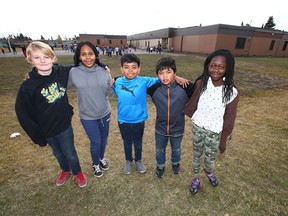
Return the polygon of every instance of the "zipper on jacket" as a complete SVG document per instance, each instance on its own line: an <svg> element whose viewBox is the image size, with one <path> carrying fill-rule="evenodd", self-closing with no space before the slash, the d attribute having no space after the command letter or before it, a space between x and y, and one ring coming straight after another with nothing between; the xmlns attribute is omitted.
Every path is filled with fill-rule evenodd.
<svg viewBox="0 0 288 216"><path fill-rule="evenodd" d="M167 97L168 95L167 100L168 98L167 103L167 116L168 114L167 119L167 135L170 135L170 86L168 86L167 93Z"/></svg>

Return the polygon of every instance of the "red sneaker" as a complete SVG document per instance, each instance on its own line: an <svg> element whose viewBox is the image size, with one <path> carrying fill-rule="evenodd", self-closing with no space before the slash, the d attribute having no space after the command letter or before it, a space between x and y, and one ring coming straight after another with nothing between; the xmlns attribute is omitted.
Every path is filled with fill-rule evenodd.
<svg viewBox="0 0 288 216"><path fill-rule="evenodd" d="M78 186L82 188L86 186L87 184L87 179L85 175L81 172L80 173L79 171L77 176L75 176L75 181Z"/></svg>
<svg viewBox="0 0 288 216"><path fill-rule="evenodd" d="M67 181L71 174L70 170L69 172L64 172L66 171L62 170L58 177L56 181L56 185L59 186L63 185Z"/></svg>

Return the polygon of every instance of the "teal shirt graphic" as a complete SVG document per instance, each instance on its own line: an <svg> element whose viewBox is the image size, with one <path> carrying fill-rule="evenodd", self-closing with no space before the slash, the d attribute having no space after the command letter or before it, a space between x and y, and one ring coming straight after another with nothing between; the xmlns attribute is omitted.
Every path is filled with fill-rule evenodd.
<svg viewBox="0 0 288 216"><path fill-rule="evenodd" d="M41 94L45 97L48 102L49 103L53 103L59 99L61 99L65 94L66 88L59 86L57 82L55 82L48 86L48 88L44 88L41 90Z"/></svg>

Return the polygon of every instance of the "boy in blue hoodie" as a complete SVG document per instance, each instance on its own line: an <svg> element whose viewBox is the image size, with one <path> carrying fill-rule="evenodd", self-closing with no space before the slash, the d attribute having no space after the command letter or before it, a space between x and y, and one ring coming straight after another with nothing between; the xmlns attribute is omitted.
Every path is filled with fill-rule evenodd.
<svg viewBox="0 0 288 216"><path fill-rule="evenodd" d="M147 89L154 84L159 82L159 78L146 77L138 76L141 70L140 65L140 60L138 56L134 54L130 53L122 56L120 60L121 64L121 71L124 76L117 78L114 84L114 89L116 94L118 98L118 124L120 131L124 144L125 157L126 161L124 169L124 174L131 174L133 161L134 159L136 167L140 173L146 173L146 168L142 161L142 141L144 132L145 122L148 118L146 96ZM132 152L132 146L134 144L135 156L133 159Z"/></svg>

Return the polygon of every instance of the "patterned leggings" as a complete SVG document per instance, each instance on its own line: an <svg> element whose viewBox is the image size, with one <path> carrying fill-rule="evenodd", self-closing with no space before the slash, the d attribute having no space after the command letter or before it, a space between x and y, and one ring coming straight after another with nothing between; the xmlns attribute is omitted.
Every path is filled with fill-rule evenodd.
<svg viewBox="0 0 288 216"><path fill-rule="evenodd" d="M216 133L198 126L195 124L193 124L192 132L193 138L192 137L193 145L193 156L192 165L195 179L196 178L198 178L200 174L201 160L204 151L204 167L206 172L210 173L214 171L217 152L219 146L220 138L220 133Z"/></svg>

